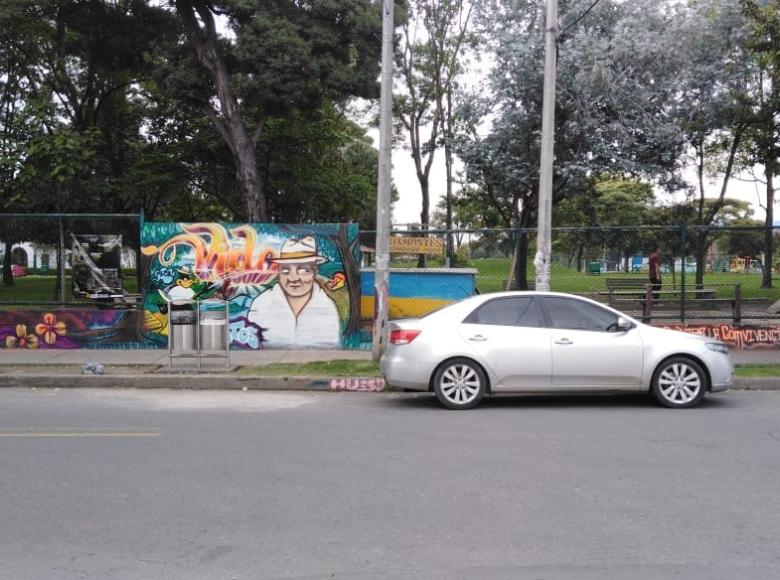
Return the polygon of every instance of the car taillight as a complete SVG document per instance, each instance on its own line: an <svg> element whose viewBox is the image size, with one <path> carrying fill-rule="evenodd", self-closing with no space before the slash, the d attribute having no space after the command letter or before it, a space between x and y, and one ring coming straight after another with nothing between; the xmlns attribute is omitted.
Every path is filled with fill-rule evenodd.
<svg viewBox="0 0 780 580"><path fill-rule="evenodd" d="M416 330L393 330L390 334L390 342L395 345L402 345L411 343L422 331Z"/></svg>

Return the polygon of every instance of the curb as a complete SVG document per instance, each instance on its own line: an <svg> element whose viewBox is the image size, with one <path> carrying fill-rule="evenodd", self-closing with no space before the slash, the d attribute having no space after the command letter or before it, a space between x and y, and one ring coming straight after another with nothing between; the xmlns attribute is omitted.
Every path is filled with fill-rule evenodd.
<svg viewBox="0 0 780 580"><path fill-rule="evenodd" d="M349 391L376 392L397 390L391 387L386 387L383 379L375 377L361 378L286 377L241 376L221 374L128 374L106 375L75 374L57 375L49 374L7 373L0 375L0 388L15 388L66 389L85 388L215 390L320 391Z"/></svg>
<svg viewBox="0 0 780 580"><path fill-rule="evenodd" d="M79 388L136 389L228 390L303 391L339 391L370 392L399 391L403 390L385 385L383 379L376 377L351 378L305 377L296 376L288 377L240 376L224 374L186 374L182 373L158 374L128 374L106 375L72 374L59 375L47 374L5 373L0 375L0 388L74 389ZM738 377L730 390L780 390L780 377Z"/></svg>

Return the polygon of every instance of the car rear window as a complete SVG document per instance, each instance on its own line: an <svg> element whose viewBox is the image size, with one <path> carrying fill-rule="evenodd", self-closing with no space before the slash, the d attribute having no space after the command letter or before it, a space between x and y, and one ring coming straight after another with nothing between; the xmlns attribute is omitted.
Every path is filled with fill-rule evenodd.
<svg viewBox="0 0 780 580"><path fill-rule="evenodd" d="M497 298L489 301L476 308L464 321L464 323L509 326L542 327L543 323L540 313L533 297L528 296Z"/></svg>

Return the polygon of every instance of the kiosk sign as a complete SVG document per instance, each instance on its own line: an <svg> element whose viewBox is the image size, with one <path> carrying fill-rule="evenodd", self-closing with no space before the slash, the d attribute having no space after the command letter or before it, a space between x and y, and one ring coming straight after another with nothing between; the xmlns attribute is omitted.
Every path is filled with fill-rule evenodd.
<svg viewBox="0 0 780 580"><path fill-rule="evenodd" d="M444 252L444 244L442 239L438 238L418 237L394 236L390 238L390 253L420 254L440 254Z"/></svg>

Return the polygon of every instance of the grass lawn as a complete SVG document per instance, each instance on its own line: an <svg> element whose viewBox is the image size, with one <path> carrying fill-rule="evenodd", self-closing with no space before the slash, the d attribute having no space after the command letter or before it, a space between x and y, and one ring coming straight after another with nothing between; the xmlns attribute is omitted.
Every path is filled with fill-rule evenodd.
<svg viewBox="0 0 780 580"><path fill-rule="evenodd" d="M374 361L358 360L335 360L331 361L319 361L302 364L290 363L275 363L266 365L242 367L238 372L242 375L277 376L356 377L372 377L380 375L378 364ZM780 364L752 363L736 364L736 376L741 377L780 377Z"/></svg>
<svg viewBox="0 0 780 580"><path fill-rule="evenodd" d="M648 281L646 272L629 273L615 272L596 274L576 271L558 263L553 263L551 274L551 289L555 291L574 293L585 293L606 290L606 279L610 277L635 278L638 284L643 284ZM774 288L768 289L761 288L762 276L758 273L737 273L724 272L704 274L704 286L714 288L718 297L733 297L736 283L741 285L742 298L766 298L772 302L780 298L780 275L775 275L773 279ZM476 284L481 293L500 291L504 290L510 273L511 258L471 259L471 266L478 270ZM663 277L665 288L680 287L681 279L679 272L674 276L667 272ZM685 278L686 287L693 287L695 278L694 273L686 273ZM526 273L530 281L535 278L535 269L530 262Z"/></svg>
<svg viewBox="0 0 780 580"><path fill-rule="evenodd" d="M275 363L258 366L249 366L239 369L239 374L244 375L279 376L311 376L334 377L373 377L381 375L376 361L356 360L333 360L331 361L318 361L301 364L293 363Z"/></svg>
<svg viewBox="0 0 780 580"><path fill-rule="evenodd" d="M586 293L606 290L606 279L610 277L635 278L639 285L647 282L647 273L624 273L614 272L598 274L591 274L568 268L563 264L553 263L551 275L551 288L555 291L574 293ZM742 298L765 298L771 302L780 299L780 274L774 277L774 288L768 289L761 288L761 274L755 273L744 274L726 272L705 274L704 285L715 289L718 296L725 298L734 296L734 284L741 284ZM50 276L31 275L23 277L15 278L15 287L0 286L0 303L23 302L54 302L56 277ZM512 258L485 258L471 260L471 267L477 269L476 284L481 293L500 291L505 289ZM135 276L127 276L123 279L124 289L130 293L138 293L137 282ZM679 274L673 277L668 272L664 277L664 287L671 288L673 284L679 287L681 281ZM81 302L72 297L72 287L69 279L66 285L67 302ZM694 273L686 273L686 287L693 287ZM533 264L529 262L528 273L528 280L534 279L535 275ZM431 261L431 267L441 266ZM413 267L416 265L411 263L405 267ZM402 265L393 263L394 268Z"/></svg>
<svg viewBox="0 0 780 580"><path fill-rule="evenodd" d="M14 287L7 287L0 284L0 303L7 302L53 302L55 298L56 276L30 275L14 278ZM123 278L124 288L130 293L137 293L137 279L133 276ZM72 284L70 279L66 279L66 302L80 302L91 303L89 300L78 299L72 298Z"/></svg>
<svg viewBox="0 0 780 580"><path fill-rule="evenodd" d="M745 363L741 364L735 365L735 372L737 377L776 377L780 378L780 365L763 363Z"/></svg>

